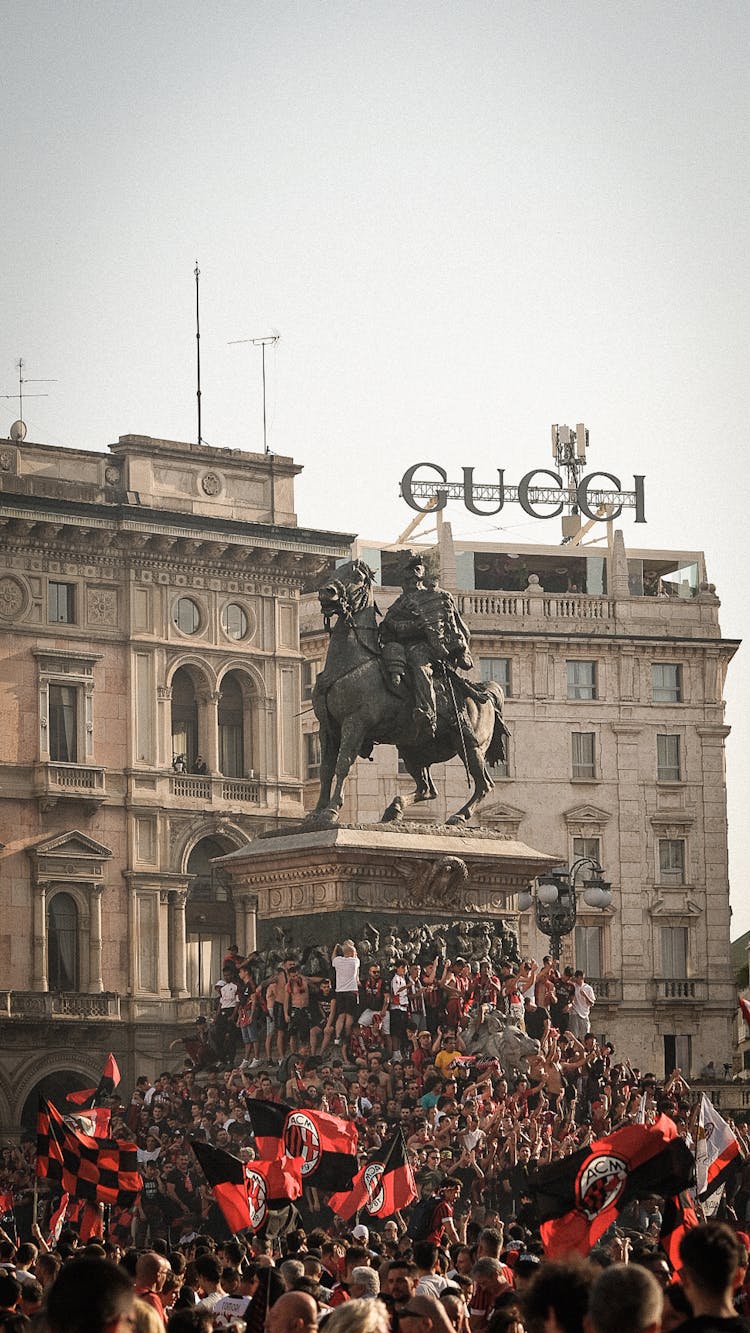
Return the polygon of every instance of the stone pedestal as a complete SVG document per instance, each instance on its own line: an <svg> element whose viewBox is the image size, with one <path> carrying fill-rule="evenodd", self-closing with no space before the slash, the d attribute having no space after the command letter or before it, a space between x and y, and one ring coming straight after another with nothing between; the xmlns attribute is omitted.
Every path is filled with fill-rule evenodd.
<svg viewBox="0 0 750 1333"><path fill-rule="evenodd" d="M464 937L470 939L469 953L482 953L483 922L495 937L505 928L517 929L516 895L535 877L560 860L497 832L406 823L366 826L336 825L322 829L267 835L217 861L231 878L235 903L248 893L257 896L257 946L261 951L281 947L306 950L319 943L329 948L348 937L358 941L372 937L372 930L416 943L421 930L425 946L429 937L450 932L448 947L462 953Z"/></svg>

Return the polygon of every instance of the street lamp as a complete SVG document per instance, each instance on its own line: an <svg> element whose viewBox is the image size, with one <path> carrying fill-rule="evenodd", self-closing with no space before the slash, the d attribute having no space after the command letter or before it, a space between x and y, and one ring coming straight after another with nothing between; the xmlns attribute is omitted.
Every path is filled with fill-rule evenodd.
<svg viewBox="0 0 750 1333"><path fill-rule="evenodd" d="M537 925L541 932L549 936L552 956L559 958L562 937L571 933L576 923L577 905L576 888L581 875L587 868L593 872L593 877L588 880L582 896L587 905L603 910L610 906L612 897L609 884L603 878L603 868L590 857L580 857L568 868L563 864L536 878L536 892L532 884L518 895L518 911L527 911L534 905Z"/></svg>

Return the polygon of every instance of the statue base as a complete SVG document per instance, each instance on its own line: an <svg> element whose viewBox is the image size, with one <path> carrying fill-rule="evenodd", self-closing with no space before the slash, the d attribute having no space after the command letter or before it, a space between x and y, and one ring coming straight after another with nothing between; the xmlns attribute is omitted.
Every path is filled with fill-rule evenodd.
<svg viewBox="0 0 750 1333"><path fill-rule="evenodd" d="M368 954L383 957L379 937L392 938L389 948L410 958L447 952L449 957L513 956L517 951L517 895L535 877L560 860L500 833L484 829L402 821L395 824L363 825L334 824L323 828L272 831L217 862L230 875L235 903L256 904L255 939L249 929L243 947L274 956L289 950L302 958L319 949L330 950L347 937L355 940L364 963Z"/></svg>

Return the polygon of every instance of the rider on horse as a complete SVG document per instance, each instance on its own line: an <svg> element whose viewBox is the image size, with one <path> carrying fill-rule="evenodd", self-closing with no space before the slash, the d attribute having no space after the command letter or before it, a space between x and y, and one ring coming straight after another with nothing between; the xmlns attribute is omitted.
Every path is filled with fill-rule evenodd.
<svg viewBox="0 0 750 1333"><path fill-rule="evenodd" d="M437 716L433 670L440 665L450 665L468 671L474 666L468 650L470 632L462 619L451 593L437 586L437 579L426 580L423 556L417 554L409 556L402 580L403 592L387 612L380 627L380 637L392 687L399 688L407 664L414 695L413 717L419 742L433 738L436 732ZM483 700L488 696L474 687L469 692Z"/></svg>

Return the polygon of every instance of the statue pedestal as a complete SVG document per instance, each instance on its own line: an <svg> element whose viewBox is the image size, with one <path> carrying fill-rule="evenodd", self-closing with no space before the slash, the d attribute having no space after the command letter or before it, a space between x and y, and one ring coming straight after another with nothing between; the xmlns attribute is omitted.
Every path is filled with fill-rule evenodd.
<svg viewBox="0 0 750 1333"><path fill-rule="evenodd" d="M290 947L297 953L321 944L329 949L349 936L359 944L374 935L364 930L368 924L383 935L394 935L397 949L407 955L431 948L431 937L443 936L451 957L459 953L477 957L487 952L488 931L498 946L504 930L516 932L518 916L514 897L535 877L560 860L494 831L405 822L391 825L339 825L264 836L216 862L230 875L234 900L257 897L257 946L260 951ZM368 949L358 949L364 961Z"/></svg>

